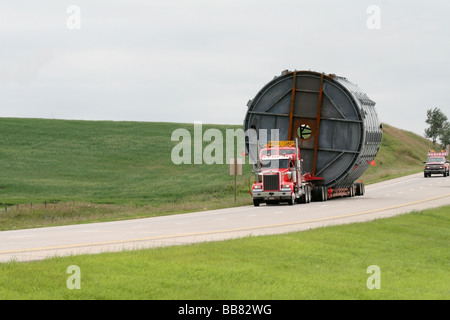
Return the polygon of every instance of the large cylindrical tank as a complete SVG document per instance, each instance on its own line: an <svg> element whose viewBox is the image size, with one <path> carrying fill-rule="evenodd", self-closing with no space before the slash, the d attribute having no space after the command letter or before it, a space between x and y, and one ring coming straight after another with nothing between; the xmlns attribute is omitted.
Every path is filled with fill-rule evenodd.
<svg viewBox="0 0 450 320"><path fill-rule="evenodd" d="M310 172L316 177L321 177L324 186L339 188L348 188L357 180L372 163L378 151L382 136L381 125L374 107L375 103L357 86L346 79L332 74L327 74L308 71L283 71L281 75L275 78L264 86L248 104L248 109L244 122L244 130L255 129L258 134L262 128L267 130L267 140L272 140L270 129L278 129L279 135L278 140L294 140L298 138L304 172Z"/></svg>

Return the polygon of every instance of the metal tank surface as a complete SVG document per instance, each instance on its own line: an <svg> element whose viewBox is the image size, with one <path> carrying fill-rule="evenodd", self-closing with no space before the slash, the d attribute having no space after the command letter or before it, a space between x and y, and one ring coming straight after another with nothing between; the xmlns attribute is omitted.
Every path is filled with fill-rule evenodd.
<svg viewBox="0 0 450 320"><path fill-rule="evenodd" d="M317 182L327 187L338 188L349 188L365 171L372 163L378 151L382 136L381 125L374 107L375 103L358 87L345 78L334 75L308 71L283 71L281 75L275 78L264 86L248 104L248 109L244 122L244 130L255 129L258 135L261 129L267 129L267 141L272 140L270 129L279 129L279 135L278 140L294 140L298 138L304 173L309 172L314 177L320 177ZM245 145L249 151L248 139Z"/></svg>

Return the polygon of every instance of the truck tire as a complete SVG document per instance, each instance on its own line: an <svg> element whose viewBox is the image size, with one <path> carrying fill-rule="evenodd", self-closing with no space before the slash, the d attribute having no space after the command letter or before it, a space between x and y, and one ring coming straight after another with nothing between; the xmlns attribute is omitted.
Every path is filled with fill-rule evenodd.
<svg viewBox="0 0 450 320"><path fill-rule="evenodd" d="M304 186L303 191L304 192L302 196L297 199L297 203L299 204L304 203L310 203L311 201L311 190L310 186Z"/></svg>
<svg viewBox="0 0 450 320"><path fill-rule="evenodd" d="M313 201L323 202L327 200L328 195L327 188L323 186L319 186L317 187L316 187L313 193Z"/></svg>
<svg viewBox="0 0 450 320"><path fill-rule="evenodd" d="M305 186L304 194L297 199L297 203L300 204L307 203L307 197L306 188Z"/></svg>
<svg viewBox="0 0 450 320"><path fill-rule="evenodd" d="M260 205L260 200L254 199L253 200L253 204L256 208L257 207Z"/></svg>
<svg viewBox="0 0 450 320"><path fill-rule="evenodd" d="M352 184L349 189L349 197L354 197L355 195L355 188L354 184Z"/></svg>
<svg viewBox="0 0 450 320"><path fill-rule="evenodd" d="M328 190L327 188L323 186L322 189L322 195L323 193L322 198L323 200L321 201L327 201L328 199Z"/></svg>
<svg viewBox="0 0 450 320"><path fill-rule="evenodd" d="M294 205L295 201L296 203L295 193L293 192L290 200L288 200L288 204L291 206Z"/></svg>

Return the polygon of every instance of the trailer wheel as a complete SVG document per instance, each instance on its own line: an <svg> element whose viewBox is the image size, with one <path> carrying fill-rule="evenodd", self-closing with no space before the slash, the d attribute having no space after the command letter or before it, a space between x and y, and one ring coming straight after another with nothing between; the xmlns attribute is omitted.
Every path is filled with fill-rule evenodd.
<svg viewBox="0 0 450 320"><path fill-rule="evenodd" d="M365 188L363 183L362 182L360 183L356 183L356 194L357 196L361 196L364 195L365 191Z"/></svg>
<svg viewBox="0 0 450 320"><path fill-rule="evenodd" d="M355 188L354 184L352 184L349 189L349 197L354 197L355 195Z"/></svg>

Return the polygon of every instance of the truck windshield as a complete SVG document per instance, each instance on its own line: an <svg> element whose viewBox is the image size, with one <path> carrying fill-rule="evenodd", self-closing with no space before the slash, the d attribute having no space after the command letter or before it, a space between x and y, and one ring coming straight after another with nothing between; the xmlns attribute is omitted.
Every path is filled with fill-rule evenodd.
<svg viewBox="0 0 450 320"><path fill-rule="evenodd" d="M444 159L445 158L435 157L431 157L427 159L427 162L445 162Z"/></svg>
<svg viewBox="0 0 450 320"><path fill-rule="evenodd" d="M279 152L280 155L293 154L294 154L297 152L293 149L281 149Z"/></svg>
<svg viewBox="0 0 450 320"><path fill-rule="evenodd" d="M271 159L269 160L262 160L262 168L265 169L285 169L289 167L289 159Z"/></svg>
<svg viewBox="0 0 450 320"><path fill-rule="evenodd" d="M271 154L275 155L277 154L276 149L265 149L261 151L261 155L273 155Z"/></svg>

